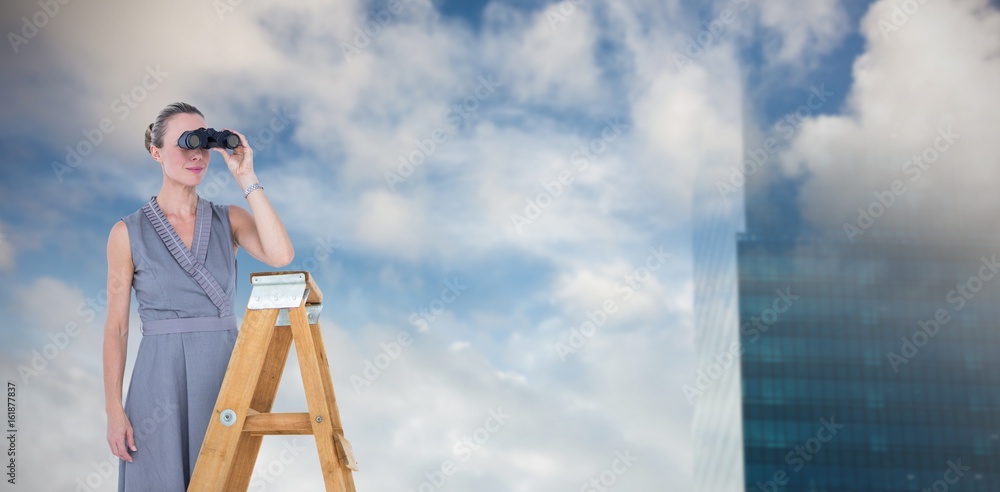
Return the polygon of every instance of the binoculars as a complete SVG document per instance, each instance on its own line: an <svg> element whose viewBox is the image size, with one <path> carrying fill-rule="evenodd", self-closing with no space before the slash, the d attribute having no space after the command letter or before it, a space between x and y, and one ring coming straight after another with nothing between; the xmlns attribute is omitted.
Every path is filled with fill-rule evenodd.
<svg viewBox="0 0 1000 492"><path fill-rule="evenodd" d="M198 149L223 148L231 150L237 148L240 144L240 140L239 136L228 130L217 131L211 128L201 128L184 132L180 137L178 141L179 147L186 149Z"/></svg>

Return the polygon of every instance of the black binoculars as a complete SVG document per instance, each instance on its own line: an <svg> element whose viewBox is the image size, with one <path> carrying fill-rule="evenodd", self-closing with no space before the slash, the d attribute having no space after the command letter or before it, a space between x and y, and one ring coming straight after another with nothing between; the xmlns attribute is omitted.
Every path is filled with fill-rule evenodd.
<svg viewBox="0 0 1000 492"><path fill-rule="evenodd" d="M215 148L236 149L240 144L240 140L239 136L228 130L217 131L211 128L200 128L198 129L184 132L180 137L178 141L179 147L186 149L204 149Z"/></svg>

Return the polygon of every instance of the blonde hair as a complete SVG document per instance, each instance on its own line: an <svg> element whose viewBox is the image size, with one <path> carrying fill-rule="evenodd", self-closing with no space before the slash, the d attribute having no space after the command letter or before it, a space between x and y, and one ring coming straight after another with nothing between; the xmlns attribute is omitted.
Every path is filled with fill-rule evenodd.
<svg viewBox="0 0 1000 492"><path fill-rule="evenodd" d="M152 146L162 147L166 127L166 123L169 118L177 114L196 114L204 118L204 116L197 108L190 104L182 102L176 102L167 106L159 112L154 122L149 125L145 133L145 147L148 153Z"/></svg>

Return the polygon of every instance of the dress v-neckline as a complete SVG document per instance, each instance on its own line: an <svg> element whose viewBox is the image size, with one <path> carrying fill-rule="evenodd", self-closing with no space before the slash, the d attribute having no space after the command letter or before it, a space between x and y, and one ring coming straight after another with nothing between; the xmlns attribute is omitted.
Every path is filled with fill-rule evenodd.
<svg viewBox="0 0 1000 492"><path fill-rule="evenodd" d="M177 262L179 266L199 284L219 310L220 316L226 316L230 314L230 307L225 291L208 269L206 265L214 213L211 203L199 197L196 207L195 230L190 250L182 241L176 231L166 218L156 201L156 196L152 196L147 205L143 207L143 211L169 252Z"/></svg>
<svg viewBox="0 0 1000 492"><path fill-rule="evenodd" d="M150 201L151 206L155 213L162 221L163 225L172 241L188 255L193 259L195 264L203 264L207 255L207 243L210 233L209 224L206 220L211 211L207 205L207 202L199 196L197 198L195 214L195 222L191 247L187 246L180 237L176 230L159 207L154 195Z"/></svg>
<svg viewBox="0 0 1000 492"><path fill-rule="evenodd" d="M199 225L199 221L201 214L199 215L201 198L197 196L196 200L195 215L195 223L192 230L191 243L190 247L184 243L183 239L170 221L166 214L161 212L169 228L169 232L176 236L187 251L193 255L197 248L195 242L198 238Z"/></svg>

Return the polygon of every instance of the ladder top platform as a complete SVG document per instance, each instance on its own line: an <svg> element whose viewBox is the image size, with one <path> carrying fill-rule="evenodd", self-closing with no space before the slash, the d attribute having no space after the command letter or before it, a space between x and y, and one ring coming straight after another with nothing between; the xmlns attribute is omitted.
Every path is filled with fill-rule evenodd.
<svg viewBox="0 0 1000 492"><path fill-rule="evenodd" d="M308 271L283 271L281 272L259 272L251 273L250 279L253 288L261 287L262 288L275 286L287 285L291 286L304 285L308 290L307 304L322 304L322 293L312 276Z"/></svg>

